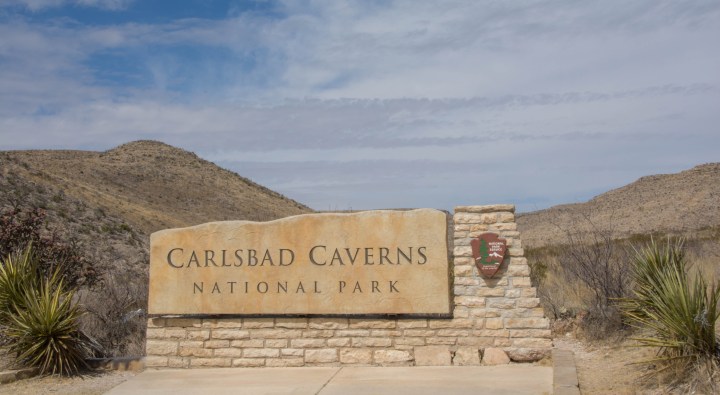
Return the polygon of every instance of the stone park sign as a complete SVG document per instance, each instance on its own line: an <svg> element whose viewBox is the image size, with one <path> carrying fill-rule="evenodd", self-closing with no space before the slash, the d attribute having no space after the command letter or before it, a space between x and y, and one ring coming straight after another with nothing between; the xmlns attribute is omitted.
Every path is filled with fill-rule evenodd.
<svg viewBox="0 0 720 395"><path fill-rule="evenodd" d="M159 231L151 235L149 313L158 315L181 314L190 315L217 314L240 315L317 315L386 314L447 315L451 313L449 261L447 241L447 214L438 210L421 209L409 211L372 211L349 214L334 213L302 215L269 222L230 221L209 223L192 227Z"/></svg>
<svg viewBox="0 0 720 395"><path fill-rule="evenodd" d="M457 206L450 222L445 212L427 209L407 211L371 211L352 214L309 214L267 222L216 222L183 229L162 230L151 235L150 286L145 365L158 368L322 366L407 366L491 364L500 353L517 362L535 361L549 355L552 345L550 327L532 283L512 205Z"/></svg>

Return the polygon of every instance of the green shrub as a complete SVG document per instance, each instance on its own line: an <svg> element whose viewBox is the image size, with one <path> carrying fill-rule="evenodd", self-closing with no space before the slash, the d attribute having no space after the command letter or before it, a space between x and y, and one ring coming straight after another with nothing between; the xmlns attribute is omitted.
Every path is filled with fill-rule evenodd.
<svg viewBox="0 0 720 395"><path fill-rule="evenodd" d="M78 328L78 320L82 314L74 300L74 291L66 289L58 272L45 279L37 269L37 263L32 251L32 247L28 246L22 253L11 254L5 258L0 266L0 302L3 309L0 318L4 339L10 353L16 355L17 362L22 365L38 367L43 374L76 374L85 366L85 359L92 350L92 343Z"/></svg>
<svg viewBox="0 0 720 395"><path fill-rule="evenodd" d="M665 246L659 247L653 239L649 244L635 252L631 276L635 283L633 297L620 300L620 305L622 312L632 325L651 333L647 336L636 339L641 346L658 347L658 357L648 361L661 366L657 373L671 368L676 379L692 378L699 367L705 367L709 377L713 377L717 370L718 355L718 344L716 340L715 324L719 316L720 287L714 283L711 287L699 273L691 277L687 272L682 240L674 242L669 240Z"/></svg>

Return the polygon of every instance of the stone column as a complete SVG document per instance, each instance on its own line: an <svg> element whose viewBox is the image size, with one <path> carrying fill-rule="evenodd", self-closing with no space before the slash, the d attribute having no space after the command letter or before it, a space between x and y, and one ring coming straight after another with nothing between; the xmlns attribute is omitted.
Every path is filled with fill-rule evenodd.
<svg viewBox="0 0 720 395"><path fill-rule="evenodd" d="M549 320L545 317L537 293L530 280L530 270L522 245L514 214L515 209L514 205L487 205L485 206L459 206L455 208L454 221L454 285L455 317L466 315L475 319L474 343L485 347L502 348L513 361L520 362L536 361L550 354L552 344ZM508 251L500 270L490 279L483 277L475 266L470 243L472 239L485 232L492 232L507 240ZM458 339L459 344L464 340Z"/></svg>

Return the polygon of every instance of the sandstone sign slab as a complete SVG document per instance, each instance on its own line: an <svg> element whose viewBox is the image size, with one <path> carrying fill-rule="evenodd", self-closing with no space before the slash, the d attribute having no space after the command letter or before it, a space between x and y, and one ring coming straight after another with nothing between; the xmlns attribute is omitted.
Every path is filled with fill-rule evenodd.
<svg viewBox="0 0 720 395"><path fill-rule="evenodd" d="M303 315L392 314L450 314L450 295L446 213L437 210L420 209L408 211L371 211L348 214L336 213L308 214L267 222L231 221L209 223L187 228L162 230L151 235L149 313L159 315L184 314L299 314Z"/></svg>

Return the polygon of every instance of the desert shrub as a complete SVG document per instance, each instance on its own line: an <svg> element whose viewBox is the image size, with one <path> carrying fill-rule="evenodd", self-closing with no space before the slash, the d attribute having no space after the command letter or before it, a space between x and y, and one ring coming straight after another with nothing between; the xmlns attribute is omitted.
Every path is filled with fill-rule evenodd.
<svg viewBox="0 0 720 395"><path fill-rule="evenodd" d="M85 367L85 359L90 353L93 344L78 328L78 320L82 314L74 300L74 290L68 290L58 272L44 278L37 269L37 261L30 245L23 252L10 255L2 261L0 272L0 293L4 309L0 321L8 350L15 355L18 363L22 365L38 367L42 373L61 374L75 374Z"/></svg>
<svg viewBox="0 0 720 395"><path fill-rule="evenodd" d="M578 282L584 286L577 294L584 300L586 312L579 323L584 330L584 334L591 338L601 338L620 333L625 326L615 300L631 295L631 278L627 275L628 267L628 258L627 249L623 242L617 240L612 226L601 228L591 221L589 216L577 221L574 229L565 229L566 239L564 245L556 250L558 263L566 280L570 282Z"/></svg>
<svg viewBox="0 0 720 395"><path fill-rule="evenodd" d="M74 288L80 285L92 286L97 280L97 274L82 252L79 245L73 241L65 242L52 232L43 232L43 228L47 226L46 219L46 212L40 208L24 209L16 207L0 213L0 257L4 257L18 250L22 250L27 244L32 244L38 270L46 277L53 273L58 273L68 287Z"/></svg>
<svg viewBox="0 0 720 395"><path fill-rule="evenodd" d="M576 312L583 309L584 305L577 291L577 280L569 279L559 266L557 256L559 249L553 248L543 248L539 249L527 248L526 254L531 271L531 283L536 287L539 298L547 316L556 321L574 318Z"/></svg>
<svg viewBox="0 0 720 395"><path fill-rule="evenodd" d="M81 321L81 326L85 332L91 335L101 347L102 356L111 356L143 355L146 325L147 287L143 286L146 282L129 279L119 280L115 277L108 276L102 280L101 296L91 292L83 296L83 304L88 313Z"/></svg>
<svg viewBox="0 0 720 395"><path fill-rule="evenodd" d="M620 305L624 314L633 325L649 332L648 336L638 338L639 345L658 348L658 357L648 362L660 365L656 372L671 370L675 381L698 378L699 368L711 378L719 371L720 351L716 338L715 325L719 317L720 285L710 285L700 273L689 276L682 241L673 242L669 238L665 246L658 246L654 240L642 248L635 250L631 275L635 283L632 297L622 299Z"/></svg>

